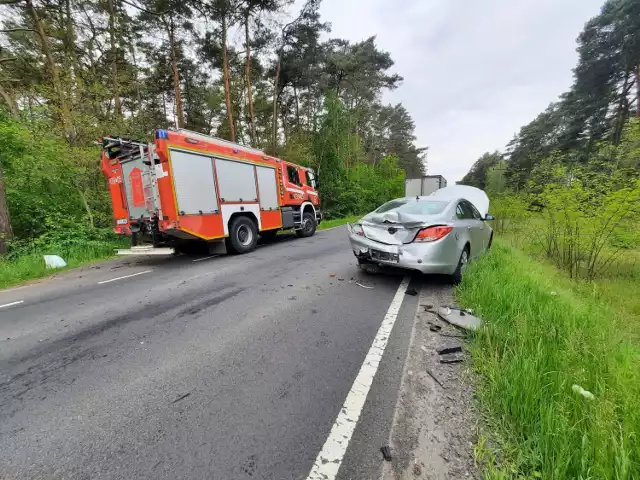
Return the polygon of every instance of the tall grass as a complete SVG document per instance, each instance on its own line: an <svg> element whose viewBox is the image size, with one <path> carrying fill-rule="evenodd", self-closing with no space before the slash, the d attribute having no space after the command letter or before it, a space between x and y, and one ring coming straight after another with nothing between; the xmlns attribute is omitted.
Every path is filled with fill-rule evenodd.
<svg viewBox="0 0 640 480"><path fill-rule="evenodd" d="M29 253L10 259L4 259L0 258L0 288L5 288L26 281L46 276L64 269L51 270L46 268L43 256L45 254L52 254L59 255L66 261L68 265L66 269L114 256L116 247L121 246L120 243L99 243L95 242L84 246L74 246L62 249L58 248Z"/></svg>
<svg viewBox="0 0 640 480"><path fill-rule="evenodd" d="M640 328L639 318L625 310L618 310L608 297L595 297L584 285L580 287L548 266L537 263L527 255L497 241L495 247L487 256L470 266L458 291L460 304L473 308L486 321L486 327L473 340L473 366L479 376L477 397L487 416L491 443L498 460L487 466L487 478L597 479L640 479L640 349L630 334ZM572 392L574 383L595 394L592 401ZM627 295L640 297L640 288L636 285Z"/></svg>

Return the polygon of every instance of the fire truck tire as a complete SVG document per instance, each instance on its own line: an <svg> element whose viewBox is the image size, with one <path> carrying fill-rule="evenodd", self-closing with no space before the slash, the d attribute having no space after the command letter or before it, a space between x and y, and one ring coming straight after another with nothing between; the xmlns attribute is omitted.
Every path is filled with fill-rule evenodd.
<svg viewBox="0 0 640 480"><path fill-rule="evenodd" d="M302 221L302 227L300 230L296 230L296 235L302 238L309 237L313 236L316 230L317 226L315 216L310 212L308 211L303 214Z"/></svg>
<svg viewBox="0 0 640 480"><path fill-rule="evenodd" d="M241 254L252 252L256 247L258 238L258 233L256 225L253 220L245 216L237 216L231 220L229 227L229 246L234 253Z"/></svg>

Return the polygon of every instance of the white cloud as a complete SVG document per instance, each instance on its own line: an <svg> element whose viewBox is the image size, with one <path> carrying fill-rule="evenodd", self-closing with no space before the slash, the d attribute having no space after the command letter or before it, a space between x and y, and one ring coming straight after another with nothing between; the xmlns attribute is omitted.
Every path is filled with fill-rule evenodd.
<svg viewBox="0 0 640 480"><path fill-rule="evenodd" d="M332 23L332 36L357 42L376 34L379 48L389 51L396 64L393 70L405 78L399 89L384 95L385 102L402 102L414 118L419 146L429 146L428 168L430 174L442 174L451 182L459 180L479 156L486 151L501 150L521 126L530 121L560 94L568 89L572 81L572 70L577 60L575 40L587 20L598 13L604 0L395 0L323 0L320 10L323 20Z"/></svg>

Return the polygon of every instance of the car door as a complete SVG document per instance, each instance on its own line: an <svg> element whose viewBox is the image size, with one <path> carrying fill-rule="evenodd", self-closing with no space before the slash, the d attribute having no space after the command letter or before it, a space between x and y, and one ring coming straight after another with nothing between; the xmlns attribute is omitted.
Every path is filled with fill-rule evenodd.
<svg viewBox="0 0 640 480"><path fill-rule="evenodd" d="M486 248L485 233L485 224L481 217L481 216L477 209L469 202L465 200L461 202L462 206L466 213L466 217L470 219L468 221L469 223L470 237L472 239L471 256L476 257L482 254Z"/></svg>
<svg viewBox="0 0 640 480"><path fill-rule="evenodd" d="M482 247L478 254L481 254L485 252L488 246L491 230L480 213L473 204L469 203L470 206L473 212L474 222L474 227L479 231L478 236L481 241Z"/></svg>
<svg viewBox="0 0 640 480"><path fill-rule="evenodd" d="M482 242L481 233L474 217L473 208L469 202L462 200L459 203L456 209L456 215L461 228L466 231L470 245L470 255L472 259L476 257L482 252Z"/></svg>

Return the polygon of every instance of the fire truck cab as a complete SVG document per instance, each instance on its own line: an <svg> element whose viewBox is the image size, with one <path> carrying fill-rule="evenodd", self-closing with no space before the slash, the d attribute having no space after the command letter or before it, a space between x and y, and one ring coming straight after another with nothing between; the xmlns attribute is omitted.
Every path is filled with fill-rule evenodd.
<svg viewBox="0 0 640 480"><path fill-rule="evenodd" d="M311 237L322 219L316 178L313 170L267 155L262 151L184 129L155 131L153 143L109 137L102 138L103 149L101 167L107 179L114 215L114 233L131 236L132 249L119 250L119 254L162 254L177 251L191 253L195 251L247 253L255 249L259 235L267 239L274 237L278 230L293 229L299 237Z"/></svg>

